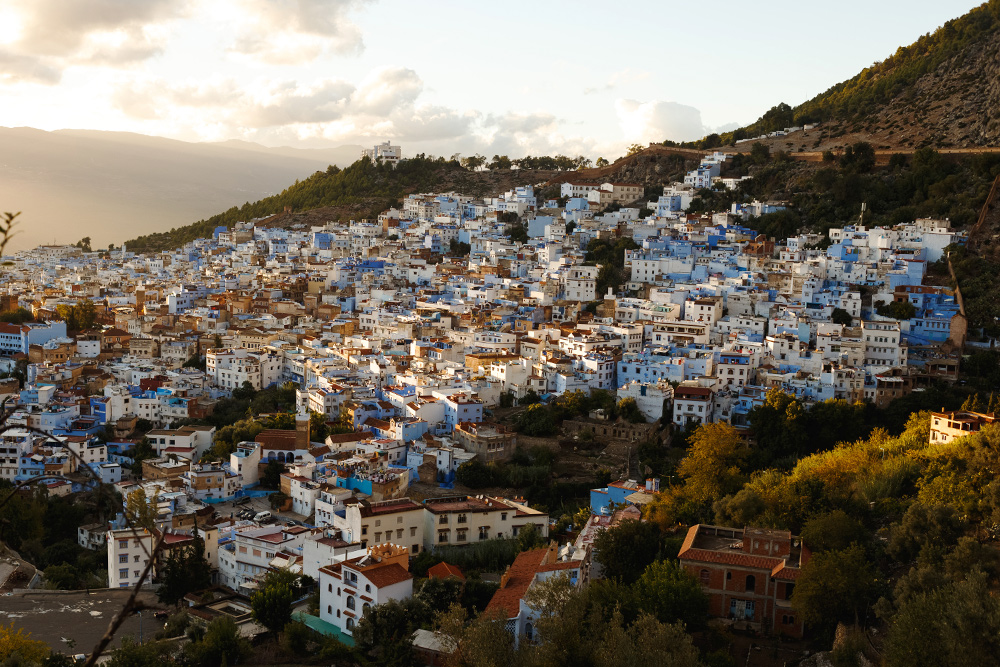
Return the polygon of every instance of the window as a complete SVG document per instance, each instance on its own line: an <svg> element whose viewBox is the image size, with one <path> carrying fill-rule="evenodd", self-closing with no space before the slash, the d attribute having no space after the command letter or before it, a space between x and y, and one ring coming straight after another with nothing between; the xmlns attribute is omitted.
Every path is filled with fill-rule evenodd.
<svg viewBox="0 0 1000 667"><path fill-rule="evenodd" d="M119 556L119 563L127 563L128 561L128 554L124 554Z"/></svg>
<svg viewBox="0 0 1000 667"><path fill-rule="evenodd" d="M438 538L438 542L441 543L446 543L448 540L448 531L439 531Z"/></svg>
<svg viewBox="0 0 1000 667"><path fill-rule="evenodd" d="M332 605L328 605L328 614L332 614L333 613L332 609Z"/></svg>
<svg viewBox="0 0 1000 667"><path fill-rule="evenodd" d="M365 588L366 592L371 592L371 586L370 584L366 584Z"/></svg>
<svg viewBox="0 0 1000 667"><path fill-rule="evenodd" d="M378 527L381 525L381 521L378 519L376 519L375 524L376 527Z"/></svg>
<svg viewBox="0 0 1000 667"><path fill-rule="evenodd" d="M381 532L377 532L374 534L374 538L376 542L380 542L382 533Z"/></svg>
<svg viewBox="0 0 1000 667"><path fill-rule="evenodd" d="M396 537L397 539L401 539L403 536L403 529L398 529L396 532Z"/></svg>
<svg viewBox="0 0 1000 667"><path fill-rule="evenodd" d="M410 536L412 537L416 536L417 532L417 528L415 527L411 527L410 530Z"/></svg>
<svg viewBox="0 0 1000 667"><path fill-rule="evenodd" d="M506 521L507 519L507 514L508 513L505 512L501 513L501 519L502 521Z"/></svg>
<svg viewBox="0 0 1000 667"><path fill-rule="evenodd" d="M127 539L125 540L119 540L118 545L120 549L127 549L128 547L128 541Z"/></svg>
<svg viewBox="0 0 1000 667"><path fill-rule="evenodd" d="M126 569L120 569L119 572L119 578L123 579L127 579L128 577L128 572L130 572Z"/></svg>
<svg viewBox="0 0 1000 667"><path fill-rule="evenodd" d="M133 556L135 557L133 558L134 562L138 563L140 559L140 557L138 554Z"/></svg>
<svg viewBox="0 0 1000 667"><path fill-rule="evenodd" d="M346 627L347 629L351 629L355 626L355 622L353 618L348 617L347 621L346 622Z"/></svg>
<svg viewBox="0 0 1000 667"><path fill-rule="evenodd" d="M700 581L702 585L709 585L710 573L708 569L702 569L700 573Z"/></svg>
<svg viewBox="0 0 1000 667"><path fill-rule="evenodd" d="M755 592L755 575L747 575L745 582L745 591L750 592Z"/></svg>
<svg viewBox="0 0 1000 667"><path fill-rule="evenodd" d="M328 592L333 592L333 588L332 583L329 583L328 586Z"/></svg>
<svg viewBox="0 0 1000 667"><path fill-rule="evenodd" d="M439 517L439 525L445 525L448 523L448 519L447 515L443 515Z"/></svg>
<svg viewBox="0 0 1000 667"><path fill-rule="evenodd" d="M467 523L467 515L463 514L459 514L458 517L457 521L460 525L461 524Z"/></svg>
<svg viewBox="0 0 1000 667"><path fill-rule="evenodd" d="M366 526L362 526L361 534L363 535L367 535L367 531L368 527Z"/></svg>
<svg viewBox="0 0 1000 667"><path fill-rule="evenodd" d="M400 516L398 517L397 518L397 524L399 524L403 523L403 518L404 517Z"/></svg>
<svg viewBox="0 0 1000 667"><path fill-rule="evenodd" d="M346 604L347 608L352 610L356 609L356 605L355 598L352 596L348 596L347 599Z"/></svg>

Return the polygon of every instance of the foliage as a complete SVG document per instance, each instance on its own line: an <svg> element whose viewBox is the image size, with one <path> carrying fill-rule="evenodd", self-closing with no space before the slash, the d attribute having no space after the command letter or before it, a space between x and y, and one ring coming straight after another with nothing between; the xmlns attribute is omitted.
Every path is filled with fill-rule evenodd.
<svg viewBox="0 0 1000 667"><path fill-rule="evenodd" d="M889 317L899 320L908 320L912 318L916 315L916 309L914 305L908 301L893 301L887 304L876 304L876 311L880 316Z"/></svg>
<svg viewBox="0 0 1000 667"><path fill-rule="evenodd" d="M688 453L680 462L677 469L680 476L685 479L687 492L693 499L705 502L710 502L727 494L737 491L745 480L743 466L749 454L749 449L732 426L726 423L702 424L695 432Z"/></svg>
<svg viewBox="0 0 1000 667"><path fill-rule="evenodd" d="M804 565L792 595L792 607L801 614L807 625L816 626L834 621L857 622L859 615L863 614L867 604L875 599L876 574L861 546L854 545L842 550L817 553Z"/></svg>
<svg viewBox="0 0 1000 667"><path fill-rule="evenodd" d="M601 565L603 577L619 580L626 584L630 584L637 580L651 563L657 558L661 550L661 536L658 528L654 523L626 520L613 527L600 531L594 539L594 559Z"/></svg>
<svg viewBox="0 0 1000 667"><path fill-rule="evenodd" d="M639 247L631 237L625 236L614 241L598 239L591 240L586 248L585 265L594 266L600 266L596 282L596 291L599 296L605 295L610 286L617 292L629 278L624 269L625 251L638 249Z"/></svg>
<svg viewBox="0 0 1000 667"><path fill-rule="evenodd" d="M1000 601L990 593L987 577L981 572L976 572L968 579L917 595L903 604L890 627L885 647L886 665L907 667L977 665L995 664L1000 651Z"/></svg>
<svg viewBox="0 0 1000 667"><path fill-rule="evenodd" d="M352 633L357 649L365 655L381 664L391 667L414 667L420 664L415 656L410 639L414 631L430 620L431 609L419 597L411 597L400 600L392 600L367 608L355 627Z"/></svg>
<svg viewBox="0 0 1000 667"><path fill-rule="evenodd" d="M658 560L650 564L635 583L635 590L639 608L664 623L672 623L680 621L690 630L697 630L704 627L708 612L708 599L697 580L687 572L675 561Z"/></svg>
<svg viewBox="0 0 1000 667"><path fill-rule="evenodd" d="M250 599L253 619L274 633L281 631L291 621L292 605L294 598L294 585L283 571L269 571L261 581L259 590L252 595Z"/></svg>
<svg viewBox="0 0 1000 667"><path fill-rule="evenodd" d="M234 620L228 616L218 616L210 622L201 638L186 645L184 652L184 656L187 662L198 667L217 667L222 664L235 665L241 662L250 655L252 649L248 640L242 637Z"/></svg>
<svg viewBox="0 0 1000 667"><path fill-rule="evenodd" d="M97 314L95 304L88 299L84 299L73 305L59 304L56 310L58 318L65 321L67 330L72 331L81 331L91 329L95 327Z"/></svg>
<svg viewBox="0 0 1000 667"><path fill-rule="evenodd" d="M261 476L260 481L260 487L267 489L277 489L280 485L280 477L284 470L284 465L277 461L270 461L265 468L264 472Z"/></svg>
<svg viewBox="0 0 1000 667"><path fill-rule="evenodd" d="M130 251L147 252L175 249L197 238L209 238L217 226L233 227L237 221L247 221L280 213L288 205L294 212L329 206L352 206L360 209L358 216L373 218L402 199L408 192L431 191L445 178L464 172L460 164L419 154L393 165L364 158L343 169L332 166L292 185L280 193L255 202L233 207L226 211L195 223L166 232L149 234L125 242Z"/></svg>
<svg viewBox="0 0 1000 667"><path fill-rule="evenodd" d="M17 309L0 313L0 322L15 324L23 324L29 322L33 322L35 319L32 312L19 306Z"/></svg>
<svg viewBox="0 0 1000 667"><path fill-rule="evenodd" d="M147 498L145 491L141 485L127 495L124 509L126 516L132 525L152 531L155 527L158 511L159 496L155 494L152 498Z"/></svg>
<svg viewBox="0 0 1000 667"><path fill-rule="evenodd" d="M841 308L834 308L831 315L831 321L836 324L840 324L844 326L851 326L853 323L853 318L848 311Z"/></svg>
<svg viewBox="0 0 1000 667"><path fill-rule="evenodd" d="M176 664L170 654L169 646L155 642L139 643L131 636L122 637L121 646L111 654L111 658L105 663L111 667L159 667L166 665Z"/></svg>
<svg viewBox="0 0 1000 667"><path fill-rule="evenodd" d="M209 588L212 584L211 567L205 557L205 542L196 534L191 545L172 549L160 573L160 585L156 592L159 601L168 604L175 604L189 593Z"/></svg>
<svg viewBox="0 0 1000 667"><path fill-rule="evenodd" d="M868 532L862 524L848 515L842 510L838 509L817 516L807 521L801 530L801 537L810 550L817 552L846 549L853 544L866 544L868 537Z"/></svg>
<svg viewBox="0 0 1000 667"><path fill-rule="evenodd" d="M0 625L0 660L7 661L16 656L27 663L40 662L48 656L50 650L45 642L30 639L30 634L20 628L15 629L13 621L9 626Z"/></svg>

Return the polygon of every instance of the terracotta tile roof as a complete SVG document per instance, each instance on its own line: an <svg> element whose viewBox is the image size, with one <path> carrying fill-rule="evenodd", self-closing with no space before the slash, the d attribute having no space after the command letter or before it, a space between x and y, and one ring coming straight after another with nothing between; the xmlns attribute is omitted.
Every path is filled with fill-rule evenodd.
<svg viewBox="0 0 1000 667"><path fill-rule="evenodd" d="M428 578L433 578L446 579L450 577L454 577L464 581L466 578L458 567L449 564L445 562L441 562L429 568L427 572Z"/></svg>
<svg viewBox="0 0 1000 667"><path fill-rule="evenodd" d="M363 571L363 576L373 583L372 584L378 588L382 588L396 584L413 578L407 570L397 563L392 563L384 566Z"/></svg>
<svg viewBox="0 0 1000 667"><path fill-rule="evenodd" d="M542 548L520 553L507 571L507 580L504 586L495 593L486 608L486 613L497 612L503 613L505 618L512 618L518 616L520 605L520 601L526 593L536 573L547 553L547 549Z"/></svg>

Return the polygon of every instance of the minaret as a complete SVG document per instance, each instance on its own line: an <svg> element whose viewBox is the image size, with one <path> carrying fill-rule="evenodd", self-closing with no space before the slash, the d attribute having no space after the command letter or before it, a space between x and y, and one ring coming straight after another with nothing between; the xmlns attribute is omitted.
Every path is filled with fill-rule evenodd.
<svg viewBox="0 0 1000 667"><path fill-rule="evenodd" d="M308 450L311 442L310 433L310 414L301 407L296 416L295 422L296 426L296 449L301 450Z"/></svg>

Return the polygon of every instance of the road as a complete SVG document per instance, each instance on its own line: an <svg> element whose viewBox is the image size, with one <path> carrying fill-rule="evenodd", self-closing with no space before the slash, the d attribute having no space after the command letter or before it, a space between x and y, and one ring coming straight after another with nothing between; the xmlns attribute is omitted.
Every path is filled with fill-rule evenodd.
<svg viewBox="0 0 1000 667"><path fill-rule="evenodd" d="M90 652L106 631L113 617L122 607L129 594L128 590L117 591L52 593L26 593L0 597L0 623L7 624L13 622L15 629L22 629L31 634L31 639L44 641L54 650L69 654ZM122 636L131 635L138 639L140 626L139 615L133 615L122 624L111 646L119 647ZM148 609L142 613L142 630L145 641L152 638L157 630L163 627L163 621L153 618L153 609ZM164 609L158 602L154 592L142 592L139 597L149 608ZM64 640L72 640L73 647Z"/></svg>

